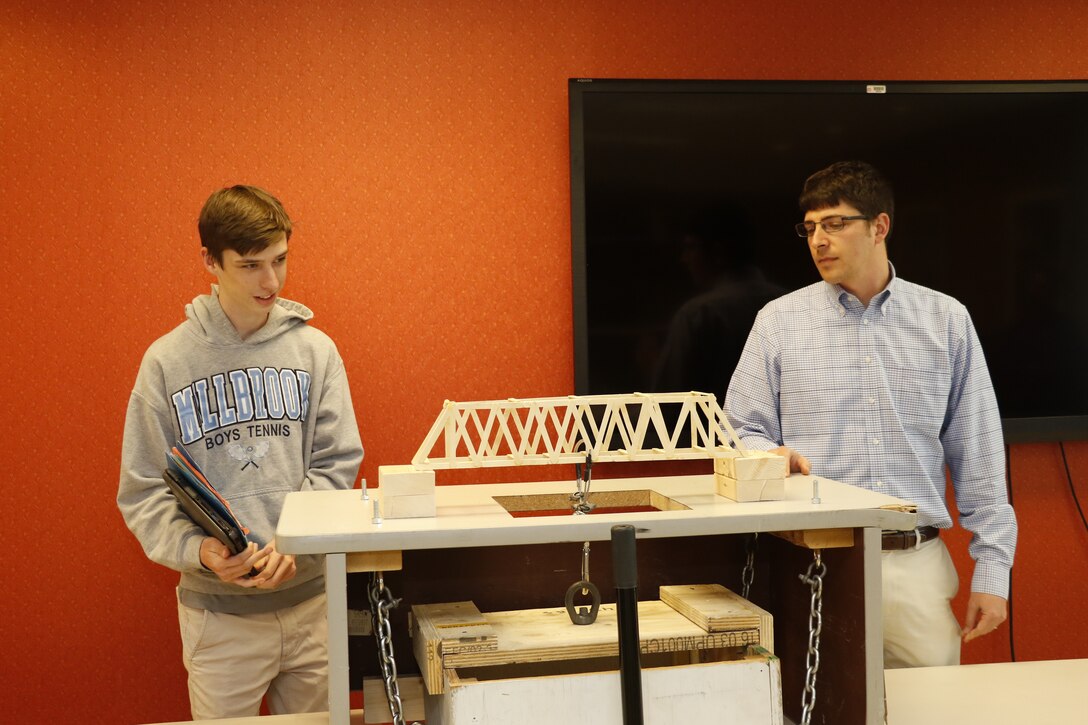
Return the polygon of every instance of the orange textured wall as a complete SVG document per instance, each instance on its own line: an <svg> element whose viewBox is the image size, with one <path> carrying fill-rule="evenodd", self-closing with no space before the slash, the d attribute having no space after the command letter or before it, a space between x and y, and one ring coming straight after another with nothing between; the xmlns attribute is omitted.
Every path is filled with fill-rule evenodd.
<svg viewBox="0 0 1088 725"><path fill-rule="evenodd" d="M573 389L566 79L579 76L762 79L1051 79L1088 77L1083 40L1088 8L1073 0L886 3L723 0L681 3L642 0L285 2L8 0L0 5L0 216L4 223L8 313L3 316L2 451L5 496L0 508L4 720L21 723L158 721L185 718L187 705L172 596L175 575L147 562L114 507L124 408L143 349L182 318L182 304L208 286L198 262L194 218L208 192L231 182L258 183L280 195L297 223L287 293L316 309L316 324L337 339L347 362L367 453L363 474L375 481L378 464L408 461L443 401L567 394ZM1030 658L1088 656L1088 636L1080 617L1088 536L1074 516L1058 445L1019 446L1012 453L1014 490L1024 529L1015 581L1017 654ZM1082 499L1088 496L1086 443L1064 448ZM968 651L970 662L1007 658L1009 641L993 637Z"/></svg>

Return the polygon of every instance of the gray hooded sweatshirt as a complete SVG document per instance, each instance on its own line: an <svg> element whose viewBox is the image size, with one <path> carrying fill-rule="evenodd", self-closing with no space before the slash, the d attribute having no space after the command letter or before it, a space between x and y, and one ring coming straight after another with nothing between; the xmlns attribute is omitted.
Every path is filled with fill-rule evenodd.
<svg viewBox="0 0 1088 725"><path fill-rule="evenodd" d="M181 572L179 598L187 606L237 614L273 611L300 603L323 591L322 556L298 555L296 576L273 591L246 588L221 581L199 561L199 547L206 534L185 515L162 480L167 450L179 440L260 546L272 541L285 497L292 491L347 489L354 484L363 454L343 362L331 338L306 323L314 314L301 304L280 298L264 326L243 341L223 311L214 285L211 294L199 296L186 306L187 320L151 345L143 359L128 406L123 444L118 502L123 517L151 560Z"/></svg>

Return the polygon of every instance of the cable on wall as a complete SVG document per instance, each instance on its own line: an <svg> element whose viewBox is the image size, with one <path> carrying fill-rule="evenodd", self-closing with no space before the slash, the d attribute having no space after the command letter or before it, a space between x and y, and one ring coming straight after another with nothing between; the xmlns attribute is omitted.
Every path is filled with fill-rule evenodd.
<svg viewBox="0 0 1088 725"><path fill-rule="evenodd" d="M1088 530L1088 519L1086 519L1084 511L1082 507L1076 490L1074 484L1064 446L1064 442L1059 442L1059 446L1069 486L1076 506L1085 529Z"/></svg>

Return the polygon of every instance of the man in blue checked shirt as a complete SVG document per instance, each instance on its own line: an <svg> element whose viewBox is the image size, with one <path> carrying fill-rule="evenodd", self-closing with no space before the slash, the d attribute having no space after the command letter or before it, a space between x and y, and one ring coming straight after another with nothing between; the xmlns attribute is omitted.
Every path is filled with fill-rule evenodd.
<svg viewBox="0 0 1088 725"><path fill-rule="evenodd" d="M1006 619L1010 575L1017 534L1017 522L1006 495L1003 441L995 395L980 345L967 309L951 297L898 278L886 252L895 207L890 185L871 165L861 162L839 162L807 178L799 201L806 220L795 228L804 239L823 280L774 300L759 312L726 395L726 410L740 438L751 448L776 451L788 457L790 470L819 475L917 503L918 532L884 532L882 553L884 657L887 668L959 664L960 644L992 632ZM954 525L944 499L946 465L951 475L962 526L973 534L969 550L975 562L971 592L962 628L949 605L958 588L958 577L939 531Z"/></svg>

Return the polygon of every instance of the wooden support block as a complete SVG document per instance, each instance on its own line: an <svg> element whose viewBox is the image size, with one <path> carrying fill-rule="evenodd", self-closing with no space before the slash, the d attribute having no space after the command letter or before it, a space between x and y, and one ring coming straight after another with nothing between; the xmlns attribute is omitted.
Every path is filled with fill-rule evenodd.
<svg viewBox="0 0 1088 725"><path fill-rule="evenodd" d="M785 496L785 478L787 474L787 463L784 457L764 451L748 451L742 452L731 449L723 449L714 451L714 465L717 493L722 496L740 502L783 500Z"/></svg>
<svg viewBox="0 0 1088 725"><path fill-rule="evenodd" d="M347 573L372 572L397 571L402 570L402 551L360 552L346 553Z"/></svg>
<svg viewBox="0 0 1088 725"><path fill-rule="evenodd" d="M418 470L410 465L379 466L379 489L381 493L381 512L383 517L390 519L434 517L436 513L435 494L435 474L433 470Z"/></svg>
<svg viewBox="0 0 1088 725"><path fill-rule="evenodd" d="M746 451L742 452L731 449L719 449L714 452L714 464L716 473L737 480L759 480L784 479L788 474L786 460L783 456L765 451Z"/></svg>
<svg viewBox="0 0 1088 725"><path fill-rule="evenodd" d="M415 657L428 693L434 695L444 692L443 671L443 653L478 651L491 651L498 648L497 637L492 627L471 601L438 604L416 605L412 607L410 629Z"/></svg>
<svg viewBox="0 0 1088 725"><path fill-rule="evenodd" d="M410 465L384 465L379 467L379 485L384 497L433 494L435 489L435 472L431 470L419 470Z"/></svg>
<svg viewBox="0 0 1088 725"><path fill-rule="evenodd" d="M758 645L773 653L773 618L770 613L719 584L698 585L675 585L659 587L659 594L661 601L707 631L716 632L758 628L760 640Z"/></svg>
<svg viewBox="0 0 1088 725"><path fill-rule="evenodd" d="M783 500L785 496L785 483L784 478L778 478L762 480L738 480L715 471L715 479L718 495L740 502L769 501Z"/></svg>
<svg viewBox="0 0 1088 725"><path fill-rule="evenodd" d="M382 513L385 518L392 519L411 518L434 517L436 513L436 504L435 495L431 493L422 495L411 495L383 496L382 507Z"/></svg>
<svg viewBox="0 0 1088 725"><path fill-rule="evenodd" d="M777 532L771 532L775 535L801 547L811 549L848 548L854 546L854 528L838 528L836 529L821 529Z"/></svg>
<svg viewBox="0 0 1088 725"><path fill-rule="evenodd" d="M393 718L383 680L379 678L364 678L363 684L364 710L364 721L365 725L393 723ZM413 722L423 719L425 715L422 678L415 676L397 676L402 707L402 714L406 722Z"/></svg>

